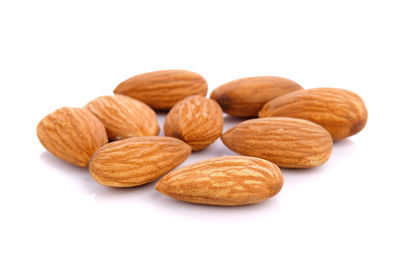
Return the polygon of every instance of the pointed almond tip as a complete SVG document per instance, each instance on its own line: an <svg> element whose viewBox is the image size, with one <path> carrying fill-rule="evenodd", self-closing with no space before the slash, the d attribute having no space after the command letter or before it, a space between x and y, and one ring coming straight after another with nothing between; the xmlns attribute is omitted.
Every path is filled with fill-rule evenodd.
<svg viewBox="0 0 400 271"><path fill-rule="evenodd" d="M113 93L116 95L123 95L122 91L121 90L121 86L123 82L120 83L114 88Z"/></svg>
<svg viewBox="0 0 400 271"><path fill-rule="evenodd" d="M155 190L159 192L161 192L159 186L160 188L159 181L155 186Z"/></svg>
<svg viewBox="0 0 400 271"><path fill-rule="evenodd" d="M156 184L154 189L160 193L163 194L165 194L165 188L164 190L163 186L164 188L162 180L161 180L156 183L158 184Z"/></svg>
<svg viewBox="0 0 400 271"><path fill-rule="evenodd" d="M228 130L221 134L220 138L223 143L225 144L227 139L229 138L231 133L235 127L233 127L229 129Z"/></svg>

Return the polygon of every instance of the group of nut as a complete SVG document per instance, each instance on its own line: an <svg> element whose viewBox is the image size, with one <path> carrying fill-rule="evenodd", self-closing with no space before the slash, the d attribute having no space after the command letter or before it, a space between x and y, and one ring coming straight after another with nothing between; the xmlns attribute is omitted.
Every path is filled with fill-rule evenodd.
<svg viewBox="0 0 400 271"><path fill-rule="evenodd" d="M197 73L181 70L164 70L137 75L125 80L116 87L113 96L101 96L91 101L83 108L63 107L48 115L40 121L37 127L37 135L43 146L54 155L76 166L87 167L96 182L111 187L132 187L155 181L161 177L155 188L163 194L179 200L195 203L217 205L242 205L260 202L277 194L283 185L283 177L279 168L311 168L325 163L330 157L333 142L353 135L364 129L368 116L366 106L358 95L348 90L333 88L322 88L304 89L298 84L285 78L266 76L238 79L219 86L206 98L208 88L206 80ZM191 152L206 148L220 137L228 148L243 156L224 156L201 161L173 170L190 156ZM223 133L223 112L233 116L249 118ZM165 136L158 136L160 131L155 110L169 110L164 123Z"/></svg>

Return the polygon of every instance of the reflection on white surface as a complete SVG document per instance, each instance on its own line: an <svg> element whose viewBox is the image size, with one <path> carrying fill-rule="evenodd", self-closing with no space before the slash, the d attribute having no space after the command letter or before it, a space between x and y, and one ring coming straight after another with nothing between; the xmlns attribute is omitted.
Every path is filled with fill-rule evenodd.
<svg viewBox="0 0 400 271"><path fill-rule="evenodd" d="M280 201L288 196L301 198L304 204L308 204L309 199L301 197L294 189L300 189L312 184L313 190L328 180L329 174L332 170L341 170L341 165L351 158L351 153L355 151L356 146L350 138L334 143L333 152L328 162L320 167L308 169L282 169L285 181L282 191L276 196L261 203L246 206L228 207L201 205L183 202L164 196L154 189L157 180L151 183L136 187L128 188L112 188L101 185L95 182L90 175L87 169L71 165L55 157L45 150L40 156L40 162L47 168L65 176L69 183L74 188L69 192L77 195L88 196L94 203L118 209L122 208L135 209L139 208L150 209L156 212L161 212L178 217L190 217L195 220L201 219L205 216L220 221L243 221L243 219L261 219L266 214L275 212L281 208ZM193 152L189 158L177 168L205 159L216 157L236 154L229 150L219 139L204 150ZM225 130L246 119L228 116L224 114ZM161 129L160 135L163 135L163 125L167 112L157 112L159 122Z"/></svg>
<svg viewBox="0 0 400 271"><path fill-rule="evenodd" d="M240 220L244 217L248 218L252 216L256 217L259 212L264 213L270 209L275 209L279 208L279 201L276 197L255 205L229 207L202 205L182 202L165 196L158 192L154 188L157 180L151 183L135 187L127 188L112 188L101 185L94 181L87 169L74 166L69 164L54 156L45 150L40 156L40 160L46 167L55 169L59 174L67 176L70 183L75 189L75 193L79 193L89 196L93 202L96 202L117 208L122 205L124 209L129 206L140 206L147 205L148 208L156 208L158 211L185 217L190 216L196 217L206 215L217 219ZM236 154L223 145L219 138L217 141L205 149L192 153L190 157L177 168L205 159L216 157ZM225 116L226 126L231 127L244 119ZM166 112L157 112L159 122L161 130L160 135L163 135L163 123L166 116Z"/></svg>

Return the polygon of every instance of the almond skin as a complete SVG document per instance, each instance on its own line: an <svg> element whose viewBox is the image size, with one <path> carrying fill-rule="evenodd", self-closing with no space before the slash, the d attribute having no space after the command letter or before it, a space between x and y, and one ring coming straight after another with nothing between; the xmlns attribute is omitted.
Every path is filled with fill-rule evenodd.
<svg viewBox="0 0 400 271"><path fill-rule="evenodd" d="M169 137L159 137L151 136L149 137L136 137L110 143L104 146L94 154L90 162L89 167L90 172L95 181L101 184L112 187L132 187L151 182L155 180L176 167L189 157L191 150L190 146L180 140Z"/></svg>
<svg viewBox="0 0 400 271"><path fill-rule="evenodd" d="M191 146L193 151L201 150L205 148L216 140L222 133L224 121L221 108L215 101L196 94L195 96L190 96L180 101L171 109L166 118L164 129L165 135L178 138L182 140Z"/></svg>
<svg viewBox="0 0 400 271"><path fill-rule="evenodd" d="M141 101L121 95L117 95L113 96L101 96L88 103L85 108L91 112L102 122L106 129L109 139L114 140L119 140L137 136L155 136L159 134L159 129L156 114L151 108Z"/></svg>
<svg viewBox="0 0 400 271"><path fill-rule="evenodd" d="M299 118L308 120L316 123L320 125L330 132L334 140L339 140L353 135L359 132L365 127L368 117L367 109L362 99L356 94L348 90L333 88L315 88L313 89L301 90L284 95L273 100L264 105L262 109L259 113L259 118L277 116Z"/></svg>
<svg viewBox="0 0 400 271"><path fill-rule="evenodd" d="M195 163L170 172L159 181L156 186L156 190L170 197L183 201L202 204L231 206L258 203L275 195L280 191L283 184L283 178L279 168L271 162L261 159L243 156L226 156L206 160Z"/></svg>
<svg viewBox="0 0 400 271"><path fill-rule="evenodd" d="M211 93L211 98L217 101L226 113L233 116L246 117L254 117L258 115L258 113L264 104L279 96L283 95L296 90L303 89L300 85L288 79L270 76L261 76L257 77L243 78L229 82L218 87Z"/></svg>
<svg viewBox="0 0 400 271"><path fill-rule="evenodd" d="M142 101L154 109L167 110L171 109L177 102L190 95L200 95L205 96L207 92L208 88L206 80L198 74L193 72L182 70L161 70L163 71L158 71L141 74L132 77L119 84L114 91L115 94L122 94Z"/></svg>
<svg viewBox="0 0 400 271"><path fill-rule="evenodd" d="M332 149L332 139L329 133L322 127L312 122L300 119L280 117L273 117L271 118L264 118L248 120L238 124L227 131L221 136L223 143L231 150L243 155L247 155L266 159L276 164L281 167L294 168L307 168L317 166L322 164L328 160Z"/></svg>
<svg viewBox="0 0 400 271"><path fill-rule="evenodd" d="M41 143L49 152L67 162L80 167L87 167L91 156L102 146L108 142L105 129L102 123L91 113L85 109L79 108L63 107L48 115L40 121L37 127L37 135Z"/></svg>

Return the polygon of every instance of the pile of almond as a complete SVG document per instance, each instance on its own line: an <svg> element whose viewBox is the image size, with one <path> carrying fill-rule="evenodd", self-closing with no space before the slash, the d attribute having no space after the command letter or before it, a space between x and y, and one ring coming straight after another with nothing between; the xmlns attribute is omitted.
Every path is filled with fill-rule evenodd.
<svg viewBox="0 0 400 271"><path fill-rule="evenodd" d="M48 115L40 121L37 127L37 136L44 147L55 156L76 166L88 167L93 179L101 184L112 187L132 187L159 180L155 188L165 195L187 202L216 205L242 205L260 202L277 194L283 185L283 177L279 168L308 168L321 165L329 159L333 142L354 135L363 129L366 124L368 115L365 104L358 95L348 90L333 88L323 88L303 89L299 84L284 78L267 76L238 79L220 86L211 93L211 98L206 98L208 87L206 80L197 73L181 70L164 70L137 75L122 82L115 88L113 96L102 96L91 101L83 108L63 107ZM228 148L242 156L226 156L208 159L173 170L189 157L191 153L208 147L219 137ZM238 124L222 134L224 122L223 112L233 116L250 118ZM158 136L160 130L155 110L169 110L164 125L165 136Z"/></svg>

